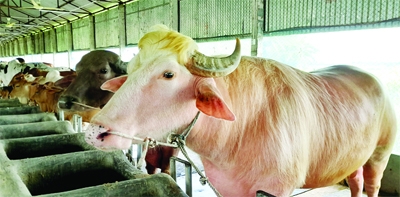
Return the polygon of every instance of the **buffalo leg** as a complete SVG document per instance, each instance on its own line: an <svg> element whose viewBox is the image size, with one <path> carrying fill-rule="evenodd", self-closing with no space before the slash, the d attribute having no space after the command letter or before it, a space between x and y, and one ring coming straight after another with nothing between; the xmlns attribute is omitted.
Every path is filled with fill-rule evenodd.
<svg viewBox="0 0 400 197"><path fill-rule="evenodd" d="M361 167L359 168L349 176L347 178L347 182L350 188L351 194L352 197L361 197L362 195L364 179L363 178L363 167Z"/></svg>
<svg viewBox="0 0 400 197"><path fill-rule="evenodd" d="M146 163L146 170L148 174L155 174L156 172L156 167L150 164L151 163Z"/></svg>
<svg viewBox="0 0 400 197"><path fill-rule="evenodd" d="M148 148L147 154L145 156L146 165L146 169L148 174L154 174L156 173L156 169L159 168L162 155L159 150L159 147L154 147L156 148Z"/></svg>
<svg viewBox="0 0 400 197"><path fill-rule="evenodd" d="M364 166L364 172L365 190L368 196L369 197L377 197L378 195L381 184L381 180L383 176L383 173L387 165L390 155L390 150L392 150L384 146L383 146L376 149L371 157Z"/></svg>
<svg viewBox="0 0 400 197"><path fill-rule="evenodd" d="M173 156L177 156L179 152L179 149L177 148L168 147L164 146L166 147L161 147L160 151L163 156L162 155L161 167L160 165L161 171L162 172L170 175L170 158Z"/></svg>
<svg viewBox="0 0 400 197"><path fill-rule="evenodd" d="M146 161L146 169L149 175L150 174L155 174L157 168L160 168L162 173L170 174L170 161L169 161L172 156L177 156L179 152L179 149L163 146L159 146L157 147L148 149L145 159Z"/></svg>

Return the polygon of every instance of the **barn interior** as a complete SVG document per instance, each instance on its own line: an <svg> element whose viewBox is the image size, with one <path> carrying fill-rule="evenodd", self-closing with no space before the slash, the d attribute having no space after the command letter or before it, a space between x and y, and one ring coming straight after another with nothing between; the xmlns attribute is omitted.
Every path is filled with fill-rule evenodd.
<svg viewBox="0 0 400 197"><path fill-rule="evenodd" d="M335 64L351 64L362 68L377 76L387 88L400 123L400 60L397 55L400 42L400 0L377 1L373 0L290 0L286 1L276 0L0 0L0 60L5 63L20 57L27 62L47 62L55 66L73 69L82 56L92 50L103 49L112 51L120 55L122 60L128 62L139 50L137 46L139 40L154 24L164 24L198 41L199 50L209 55L230 53L235 43L235 38L240 38L242 42L242 54L275 59L302 70L309 71ZM161 189L157 191L136 191L139 196L149 194L163 196L169 192L175 196L188 196L167 176L157 175L153 178L143 177L143 172L139 171L119 152L107 153L96 150L85 143L82 134L77 132L69 123L52 114L44 113L36 107L23 105L14 100L0 99L0 166L7 166L5 171L0 171L0 177L8 177L0 180L0 196L10 196L19 191L18 196L56 196L55 192L63 192L67 195L74 196L81 192L88 195L101 195L100 191L110 191L109 195L113 196L135 191L125 189L132 184L141 187L147 184L152 184ZM381 196L400 196L400 131L398 131L395 146L382 180ZM293 196L350 196L350 191L344 183L325 188L297 190ZM72 184L80 175L96 177ZM100 171L104 172L106 179L94 176ZM72 187L61 186L63 177ZM115 168L111 167L115 163L119 164ZM49 146L57 148L48 150ZM52 186L56 191L49 190Z"/></svg>

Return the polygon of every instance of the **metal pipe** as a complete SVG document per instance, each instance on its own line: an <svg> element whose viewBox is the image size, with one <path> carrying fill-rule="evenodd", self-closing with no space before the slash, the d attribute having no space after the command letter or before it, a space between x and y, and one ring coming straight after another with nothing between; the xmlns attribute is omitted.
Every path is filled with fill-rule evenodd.
<svg viewBox="0 0 400 197"><path fill-rule="evenodd" d="M142 144L137 144L137 155L136 159L137 157L136 163L138 163L142 155Z"/></svg>
<svg viewBox="0 0 400 197"><path fill-rule="evenodd" d="M191 165L188 161L181 159L177 157L172 157L171 156L170 161L171 176L176 182L176 163L177 161L181 163L185 164L185 180L186 186L185 191L186 189L186 194L190 197L192 197L192 169Z"/></svg>
<svg viewBox="0 0 400 197"><path fill-rule="evenodd" d="M82 121L82 117L80 116L79 115L77 119L78 121L78 132L81 133L82 131L82 123L83 125Z"/></svg>
<svg viewBox="0 0 400 197"><path fill-rule="evenodd" d="M128 159L132 164L132 165L136 167L137 166L136 162L133 158L133 151L134 153L133 148L134 144L131 144L131 145L126 154L126 155L128 158Z"/></svg>
<svg viewBox="0 0 400 197"><path fill-rule="evenodd" d="M77 114L74 114L73 117L73 127L75 131L79 133L82 132L82 117Z"/></svg>
<svg viewBox="0 0 400 197"><path fill-rule="evenodd" d="M63 110L59 110L58 117L59 121L64 121L65 119L64 115L64 111Z"/></svg>

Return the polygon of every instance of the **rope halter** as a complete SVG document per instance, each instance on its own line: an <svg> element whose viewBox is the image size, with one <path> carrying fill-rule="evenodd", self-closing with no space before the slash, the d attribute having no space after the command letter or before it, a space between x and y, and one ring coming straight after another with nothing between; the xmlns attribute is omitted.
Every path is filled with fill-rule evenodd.
<svg viewBox="0 0 400 197"><path fill-rule="evenodd" d="M139 143L137 144L143 144L145 145L143 149L142 155L138 163L138 168L142 168L141 167L145 161L145 157L147 153L148 147L153 148L158 145L167 146L177 148L179 148L188 161L194 168L200 177L200 183L204 186L207 182L211 188L218 197L222 197L222 196L203 173L199 169L189 157L189 156L185 149L186 139L190 133L200 114L200 110L185 130L180 134L172 133L168 136L167 143L161 142L148 137L144 139L136 137L131 137L125 134L119 132L111 131L108 133L115 135L123 137Z"/></svg>

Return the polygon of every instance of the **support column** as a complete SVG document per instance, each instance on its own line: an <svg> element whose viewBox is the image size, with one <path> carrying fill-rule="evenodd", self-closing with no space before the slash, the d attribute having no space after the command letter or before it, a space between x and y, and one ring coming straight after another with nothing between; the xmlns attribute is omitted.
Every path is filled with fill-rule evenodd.
<svg viewBox="0 0 400 197"><path fill-rule="evenodd" d="M262 43L261 42L263 36L264 24L264 12L265 14L264 5L264 0L253 0L252 25L251 44L251 54L252 56L256 56L261 53L258 49L258 43Z"/></svg>
<svg viewBox="0 0 400 197"><path fill-rule="evenodd" d="M70 22L69 21L66 25L66 40L67 46L68 62L68 67L71 68L71 62L73 46L73 40L72 27L72 23Z"/></svg>
<svg viewBox="0 0 400 197"><path fill-rule="evenodd" d="M170 0L169 5L170 12L169 27L177 31L180 31L179 22L180 24L179 11L179 1L181 0Z"/></svg>
<svg viewBox="0 0 400 197"><path fill-rule="evenodd" d="M119 55L122 57L123 52L124 53L126 45L126 12L125 7L123 4L119 4L118 9L118 16L119 28L118 32L119 36Z"/></svg>
<svg viewBox="0 0 400 197"><path fill-rule="evenodd" d="M96 36L95 33L95 20L93 15L90 15L89 18L89 39L88 43L89 41L90 50L92 50L96 49L95 36Z"/></svg>
<svg viewBox="0 0 400 197"><path fill-rule="evenodd" d="M51 39L54 41L52 41L53 57L53 66L55 65L57 61L56 61L57 45L57 40L56 36L57 38L56 30L57 29L53 28L49 31L52 31L50 35L51 35Z"/></svg>

